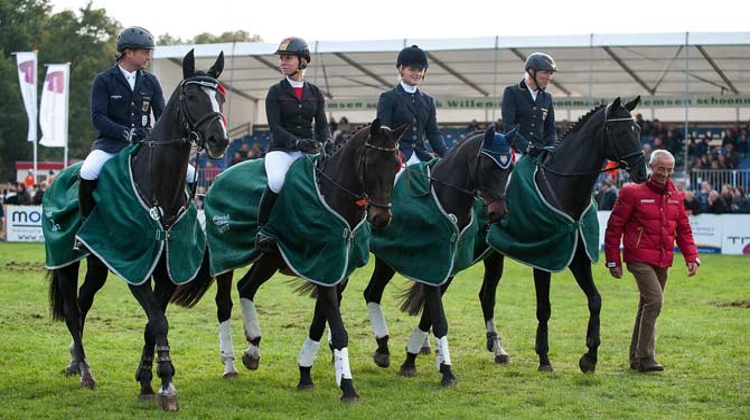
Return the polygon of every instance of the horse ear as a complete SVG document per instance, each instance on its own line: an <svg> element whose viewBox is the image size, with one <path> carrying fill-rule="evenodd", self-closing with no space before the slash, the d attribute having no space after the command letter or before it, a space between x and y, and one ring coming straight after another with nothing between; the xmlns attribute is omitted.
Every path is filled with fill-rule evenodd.
<svg viewBox="0 0 750 420"><path fill-rule="evenodd" d="M215 62L212 67L208 70L207 74L217 80L223 71L224 67L224 55L223 51L221 51Z"/></svg>
<svg viewBox="0 0 750 420"><path fill-rule="evenodd" d="M485 133L484 140L484 144L488 144L489 143L494 139L495 135L495 129L494 124L490 124Z"/></svg>
<svg viewBox="0 0 750 420"><path fill-rule="evenodd" d="M405 132L409 125L408 123L403 123L403 124L396 128L394 132L394 139L398 141L402 136Z"/></svg>
<svg viewBox="0 0 750 420"><path fill-rule="evenodd" d="M610 108L611 111L614 111L621 107L621 101L620 97L617 97L613 102Z"/></svg>
<svg viewBox="0 0 750 420"><path fill-rule="evenodd" d="M375 136L377 136L380 132L381 126L379 118L375 118L372 122L370 128L370 135L374 137Z"/></svg>
<svg viewBox="0 0 750 420"><path fill-rule="evenodd" d="M629 111L633 111L636 107L640 101L640 95L636 97L636 98L625 104L625 108L629 110Z"/></svg>
<svg viewBox="0 0 750 420"><path fill-rule="evenodd" d="M519 129L520 126L517 124L510 130L504 133L505 140L512 146L514 146L515 140L516 140Z"/></svg>
<svg viewBox="0 0 750 420"><path fill-rule="evenodd" d="M186 55L183 59L182 63L183 73L183 78L186 79L194 75L195 69L194 49L191 49Z"/></svg>

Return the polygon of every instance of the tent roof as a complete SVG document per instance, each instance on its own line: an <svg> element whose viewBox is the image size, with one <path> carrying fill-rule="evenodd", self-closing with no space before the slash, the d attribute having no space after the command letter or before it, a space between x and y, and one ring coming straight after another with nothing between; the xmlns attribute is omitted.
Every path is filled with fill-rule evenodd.
<svg viewBox="0 0 750 420"><path fill-rule="evenodd" d="M425 83L425 90L437 98L496 98L501 96L504 86L518 82L522 78L525 56L537 50L553 55L560 68L549 89L556 98L603 98L647 96L684 98L689 95L732 96L750 95L750 77L745 69L750 69L750 32L728 33L597 34L525 37L490 37L455 39L412 39L365 41L311 41L312 62L305 78L320 87L329 101L359 99L375 101L381 92L392 87L397 81L395 59L398 51L406 45L417 44L429 53L430 66ZM243 42L216 44L159 46L154 53L154 68L166 90L175 87L181 78L180 61L189 50L195 48L196 68L208 68L221 50L225 53L225 72L220 79L237 98L255 102L263 100L268 88L281 78L274 53L277 44Z"/></svg>

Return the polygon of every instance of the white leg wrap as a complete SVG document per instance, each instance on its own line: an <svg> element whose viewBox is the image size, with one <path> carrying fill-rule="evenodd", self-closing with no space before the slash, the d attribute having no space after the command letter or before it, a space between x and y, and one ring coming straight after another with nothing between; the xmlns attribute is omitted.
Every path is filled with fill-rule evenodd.
<svg viewBox="0 0 750 420"><path fill-rule="evenodd" d="M345 347L340 350L334 350L335 367L336 375L336 382L339 387L342 379L352 379L352 376L350 368L348 353L348 349Z"/></svg>
<svg viewBox="0 0 750 420"><path fill-rule="evenodd" d="M430 348L430 341L429 330L428 333L424 338L424 340L422 344L422 347Z"/></svg>
<svg viewBox="0 0 750 420"><path fill-rule="evenodd" d="M327 330L327 338L329 345L332 345L332 333L330 327Z"/></svg>
<svg viewBox="0 0 750 420"><path fill-rule="evenodd" d="M303 344L299 357L298 362L299 366L306 367L311 367L316 359L320 343L319 341L313 341L308 337Z"/></svg>
<svg viewBox="0 0 750 420"><path fill-rule="evenodd" d="M413 354L417 354L419 353L424 342L425 338L428 338L428 332L420 330L418 326L414 331L407 343L407 351Z"/></svg>
<svg viewBox="0 0 750 420"><path fill-rule="evenodd" d="M253 339L261 336L261 331L259 326L257 312L253 301L245 298L240 298L240 302L243 314L243 323L246 337L249 339Z"/></svg>
<svg viewBox="0 0 750 420"><path fill-rule="evenodd" d="M382 338L389 335L389 333L384 313L380 304L373 302L368 302L367 305L369 311L369 315L373 333L376 339Z"/></svg>
<svg viewBox="0 0 750 420"><path fill-rule="evenodd" d="M441 364L451 365L450 354L447 336L443 336L437 340L436 361L437 369L439 370Z"/></svg>
<svg viewBox="0 0 750 420"><path fill-rule="evenodd" d="M234 361L234 357L232 341L230 324L230 320L227 320L220 323L219 330L220 348L221 360L223 364L230 360Z"/></svg>
<svg viewBox="0 0 750 420"><path fill-rule="evenodd" d="M488 333L492 333L497 334L496 326L493 318L486 322L486 332Z"/></svg>

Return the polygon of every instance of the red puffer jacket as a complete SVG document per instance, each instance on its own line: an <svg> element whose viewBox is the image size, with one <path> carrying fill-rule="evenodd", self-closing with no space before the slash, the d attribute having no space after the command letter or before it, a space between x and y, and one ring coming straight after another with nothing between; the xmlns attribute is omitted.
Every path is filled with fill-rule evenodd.
<svg viewBox="0 0 750 420"><path fill-rule="evenodd" d="M640 185L633 184L624 186L621 190L609 219L605 236L605 250L607 267L620 266L620 240L623 239L623 261L628 262L644 263L661 268L669 267L673 264L675 239L687 263L698 262L698 256L689 221L683 203L683 196L675 188L670 178L666 187L662 187L652 180Z"/></svg>

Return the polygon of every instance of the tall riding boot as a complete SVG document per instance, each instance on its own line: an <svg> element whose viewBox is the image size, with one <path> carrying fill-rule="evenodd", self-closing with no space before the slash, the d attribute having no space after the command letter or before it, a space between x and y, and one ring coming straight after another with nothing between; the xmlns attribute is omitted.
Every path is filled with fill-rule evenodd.
<svg viewBox="0 0 750 420"><path fill-rule="evenodd" d="M79 211L81 215L82 223L90 215L93 210L95 203L93 196L93 193L97 185L97 180L87 180L79 177ZM74 245L74 249L79 250L83 250L83 244L76 240Z"/></svg>
<svg viewBox="0 0 750 420"><path fill-rule="evenodd" d="M259 204L258 223L258 228L255 241L256 249L262 252L269 252L275 249L276 244L275 239L264 234L262 232L263 227L267 224L272 210L278 195L279 194L275 193L267 186L263 193Z"/></svg>

